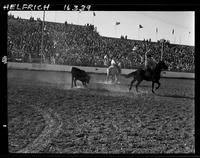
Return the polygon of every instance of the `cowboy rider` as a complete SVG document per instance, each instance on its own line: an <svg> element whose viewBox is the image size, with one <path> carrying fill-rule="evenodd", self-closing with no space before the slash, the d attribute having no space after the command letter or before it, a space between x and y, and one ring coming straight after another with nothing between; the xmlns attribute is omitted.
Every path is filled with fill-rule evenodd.
<svg viewBox="0 0 200 158"><path fill-rule="evenodd" d="M111 61L111 66L116 66L116 63L113 57Z"/></svg>
<svg viewBox="0 0 200 158"><path fill-rule="evenodd" d="M157 63L157 61L152 57L150 53L150 48L145 54L145 70L147 73L146 74L150 76L151 75L153 75L153 70L154 70Z"/></svg>
<svg viewBox="0 0 200 158"><path fill-rule="evenodd" d="M107 55L105 55L104 58L104 65L107 66L109 65L109 60Z"/></svg>

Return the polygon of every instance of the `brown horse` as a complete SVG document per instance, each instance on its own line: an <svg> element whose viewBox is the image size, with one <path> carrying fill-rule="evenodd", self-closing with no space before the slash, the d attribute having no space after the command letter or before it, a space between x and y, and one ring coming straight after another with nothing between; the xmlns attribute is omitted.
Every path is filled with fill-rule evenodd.
<svg viewBox="0 0 200 158"><path fill-rule="evenodd" d="M138 93L138 87L140 83L144 80L148 81L152 81L152 91L154 94L154 84L156 83L159 85L155 88L158 89L160 86L160 81L159 83L161 71L163 70L167 70L168 68L166 64L165 65L164 61L160 61L156 66L154 70L153 69L152 74L147 75L147 73L142 68L138 69L135 71L125 76L127 78L132 77L134 78L131 83L130 85L129 92L131 89L133 84L137 79L136 90Z"/></svg>

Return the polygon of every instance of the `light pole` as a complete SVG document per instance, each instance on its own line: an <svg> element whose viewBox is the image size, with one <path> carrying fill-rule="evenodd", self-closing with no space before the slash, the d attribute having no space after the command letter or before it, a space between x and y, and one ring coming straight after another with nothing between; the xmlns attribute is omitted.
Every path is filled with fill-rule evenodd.
<svg viewBox="0 0 200 158"><path fill-rule="evenodd" d="M44 35L43 36L44 32L44 27L45 15L45 11L43 12L43 16L42 29L42 33L41 46L41 53L40 51L41 57L41 63L43 58L43 61L45 61L45 59L43 47Z"/></svg>
<svg viewBox="0 0 200 158"><path fill-rule="evenodd" d="M161 44L161 62L163 58L164 48L164 44L165 40L163 39L160 40Z"/></svg>

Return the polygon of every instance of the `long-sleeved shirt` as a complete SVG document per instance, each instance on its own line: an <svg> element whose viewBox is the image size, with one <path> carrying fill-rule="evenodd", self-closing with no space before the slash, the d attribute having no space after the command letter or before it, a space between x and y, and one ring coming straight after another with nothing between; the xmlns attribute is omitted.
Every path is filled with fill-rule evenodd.
<svg viewBox="0 0 200 158"><path fill-rule="evenodd" d="M147 56L149 51L148 50L145 54L145 67L148 68L154 69L157 63L157 61L152 57L148 58Z"/></svg>
<svg viewBox="0 0 200 158"><path fill-rule="evenodd" d="M116 63L112 58L111 63L111 65L115 65Z"/></svg>

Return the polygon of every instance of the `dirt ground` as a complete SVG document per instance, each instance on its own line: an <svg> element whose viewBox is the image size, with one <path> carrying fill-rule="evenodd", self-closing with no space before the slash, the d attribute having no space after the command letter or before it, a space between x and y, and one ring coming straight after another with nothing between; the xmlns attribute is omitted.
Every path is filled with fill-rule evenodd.
<svg viewBox="0 0 200 158"><path fill-rule="evenodd" d="M161 79L161 85L160 89L156 91L156 95L151 93L151 83L143 81L139 89L138 94L134 88L129 93L128 90L131 79L127 79L122 76L120 78L120 84L105 84L106 75L101 75L91 74L91 81L88 88L83 88L80 82L78 82L78 88L71 88L71 75L68 73L64 73L16 70L8 70L8 130L9 152L14 153L112 153L131 153L135 154L144 153L195 153L194 116L194 80L170 79Z"/></svg>

